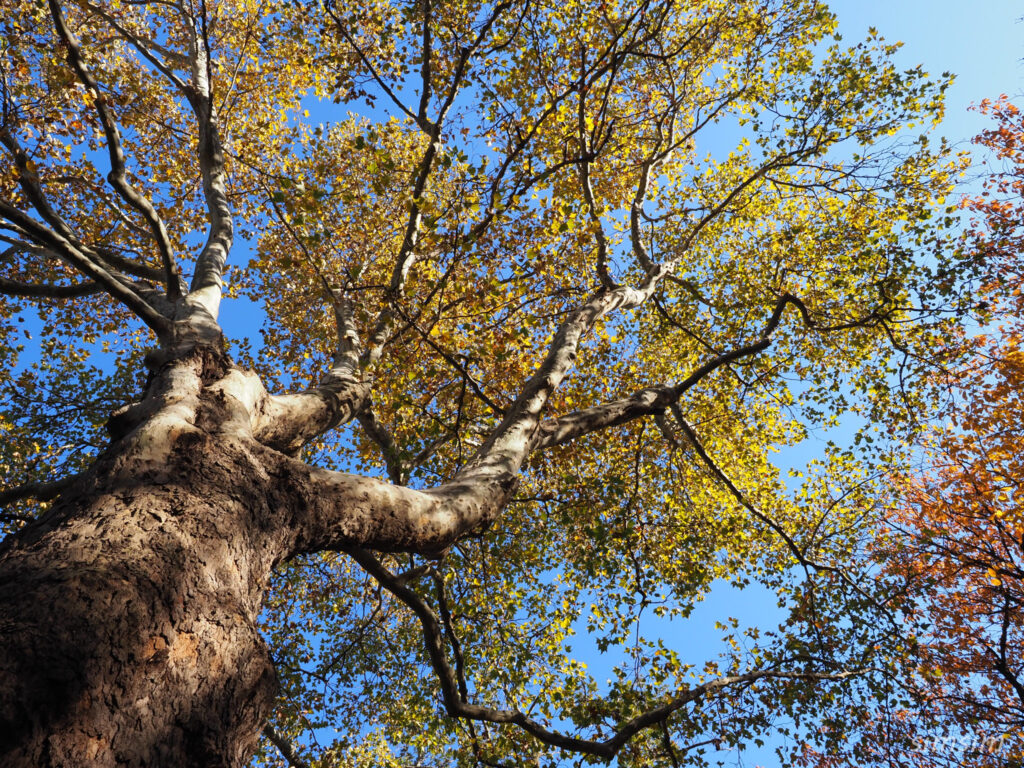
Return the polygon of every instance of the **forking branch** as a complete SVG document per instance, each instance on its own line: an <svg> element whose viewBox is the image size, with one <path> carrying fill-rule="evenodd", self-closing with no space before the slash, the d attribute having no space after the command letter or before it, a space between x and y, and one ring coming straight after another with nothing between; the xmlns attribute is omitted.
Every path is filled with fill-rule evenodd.
<svg viewBox="0 0 1024 768"><path fill-rule="evenodd" d="M552 730L520 710L499 709L473 703L469 699L467 685L459 670L460 651L445 627L446 622L405 580L392 573L370 552L359 549L351 549L346 552L395 597L413 611L420 623L426 653L440 687L445 708L452 716L478 721L504 725L516 725L541 742L573 752L610 760L635 736L643 730L664 723L687 706L734 688L742 688L763 680L839 681L865 674L864 669L843 669L831 671L794 671L782 669L762 669L738 674L721 676L665 697L661 703L619 723L611 736L603 740L594 740L572 736ZM456 655L456 667L449 662L447 648L451 644ZM806 660L801 661L806 668Z"/></svg>
<svg viewBox="0 0 1024 768"><path fill-rule="evenodd" d="M174 301L181 297L181 288L170 241L165 225L150 200L136 189L127 179L125 161L120 132L108 108L106 96L101 91L98 83L85 62L78 39L68 27L58 0L47 0L56 31L67 51L68 59L78 78L85 88L104 133L111 170L108 177L110 183L125 202L143 216L151 231L159 252L164 271L165 289L169 300Z"/></svg>

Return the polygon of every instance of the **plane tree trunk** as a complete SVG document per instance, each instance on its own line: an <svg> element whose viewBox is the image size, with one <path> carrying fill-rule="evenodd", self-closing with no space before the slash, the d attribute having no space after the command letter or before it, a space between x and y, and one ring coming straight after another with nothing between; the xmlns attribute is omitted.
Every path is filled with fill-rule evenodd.
<svg viewBox="0 0 1024 768"><path fill-rule="evenodd" d="M136 475L124 471L139 460L129 452L112 451L86 489L58 506L44 521L25 530L5 551L0 562L0 726L1 762L7 766L241 765L254 748L254 740L270 708L275 689L273 667L254 624L271 567L283 550L270 524L274 485L238 444L178 439L170 447L170 460L162 471L142 468ZM252 481L247 493L242 480Z"/></svg>
<svg viewBox="0 0 1024 768"><path fill-rule="evenodd" d="M8 539L0 550L0 764L8 768L60 766L244 766L272 707L277 683L268 650L255 625L274 565L301 552L366 545L382 549L435 550L497 509L492 493L477 497L460 486L458 505L445 493L424 494L365 478L315 469L288 455L304 438L349 417L360 386L271 398L254 375L234 369L222 357L206 349L164 366L150 386L145 400L111 419L112 444L46 515Z"/></svg>
<svg viewBox="0 0 1024 768"><path fill-rule="evenodd" d="M174 391L173 384L147 424L114 442L87 475L40 521L23 529L0 553L0 764L7 766L242 765L252 751L275 694L275 678L268 651L254 624L273 565L289 553L288 501L280 491L281 477L270 474L264 459L273 453L250 439L233 438L223 430L224 409L203 394L193 422L168 413L190 393Z"/></svg>

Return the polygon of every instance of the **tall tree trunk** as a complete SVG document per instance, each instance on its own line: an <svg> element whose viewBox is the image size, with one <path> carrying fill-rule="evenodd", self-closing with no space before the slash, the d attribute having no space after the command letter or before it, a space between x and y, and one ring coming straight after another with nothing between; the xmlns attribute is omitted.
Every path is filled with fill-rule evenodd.
<svg viewBox="0 0 1024 768"><path fill-rule="evenodd" d="M156 371L143 401L114 416L109 426L114 437L110 446L49 512L0 544L0 767L9 768L60 766L243 766L251 754L274 700L275 677L269 653L255 625L274 564L299 553L364 547L390 551L438 552L469 531L489 523L504 505L515 483L500 471L478 468L475 475L426 492L309 466L290 456L308 439L352 417L368 388L359 381L336 383L300 394L270 397L255 375L233 368L218 349L202 346L162 352L149 360Z"/></svg>
<svg viewBox="0 0 1024 768"><path fill-rule="evenodd" d="M282 479L266 469L264 458L279 455L256 442L236 439L203 422L217 416L217 398L203 392L195 426L172 415L189 397L167 385L148 422L113 445L53 510L6 542L0 553L0 764L7 768L61 766L241 766L248 760L274 699L275 677L268 651L254 624L273 565L290 551L287 503L277 488Z"/></svg>
<svg viewBox="0 0 1024 768"><path fill-rule="evenodd" d="M0 763L6 766L133 765L237 766L245 762L271 706L275 685L268 653L254 623L276 554L280 551L264 522L270 520L271 482L237 447L212 442L181 441L165 472L140 475L107 472L84 492L17 537L0 558Z"/></svg>

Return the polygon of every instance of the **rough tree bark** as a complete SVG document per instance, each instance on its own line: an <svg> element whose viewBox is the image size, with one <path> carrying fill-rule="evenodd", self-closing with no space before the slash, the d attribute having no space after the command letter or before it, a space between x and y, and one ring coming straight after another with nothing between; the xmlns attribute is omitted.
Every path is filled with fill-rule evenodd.
<svg viewBox="0 0 1024 768"><path fill-rule="evenodd" d="M0 763L5 766L241 766L251 756L276 692L273 664L255 624L272 570L279 561L310 550L364 546L385 550L436 550L498 509L508 485L493 494L481 484L423 494L370 479L313 469L277 449L353 415L343 394L317 392L272 399L253 375L236 369L216 347L197 346L155 371L145 401L112 419L113 443L47 514L5 541L0 555Z"/></svg>
<svg viewBox="0 0 1024 768"><path fill-rule="evenodd" d="M223 372L218 365L201 367L195 359L174 363L163 378L179 380L167 388L167 402L143 425L115 443L47 516L10 539L0 554L0 761L9 766L126 765L240 766L250 754L270 708L275 689L273 668L254 623L273 564L292 552L296 540L285 523L300 512L282 457L246 436L229 434L233 410L208 388ZM194 398L194 410L172 413L183 401Z"/></svg>

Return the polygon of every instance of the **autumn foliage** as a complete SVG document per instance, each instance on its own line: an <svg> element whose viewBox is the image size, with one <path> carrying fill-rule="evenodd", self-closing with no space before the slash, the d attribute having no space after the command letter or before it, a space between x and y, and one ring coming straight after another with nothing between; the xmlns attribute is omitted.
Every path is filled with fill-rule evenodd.
<svg viewBox="0 0 1024 768"><path fill-rule="evenodd" d="M881 527L894 471L905 468L910 439L938 402L933 371L962 329L964 264L994 285L1014 283L1009 230L989 227L1006 258L950 250L950 202L964 159L934 134L949 79L910 65L876 29L850 44L821 0L389 1L0 0L0 377L8 381L0 414L0 525L0 764L196 765L501 766L617 761L619 768L716 764L772 742L784 762L807 749L838 756L884 711L912 708L906 678L987 673L939 639L999 630L983 603L1018 582L988 550L976 584L976 615L955 603L966 566L932 567L927 548L953 542L955 508L930 501L966 498L951 465L985 466L969 438L1001 433L982 401L935 449L943 457L899 523L923 536L896 554L902 534ZM902 621L917 595L937 592L934 642L921 643ZM975 387L1015 395L1016 368L975 369ZM721 591L736 597L735 610L717 604L707 647L691 641ZM1016 532L1012 514L976 520ZM928 501L940 535L922 535ZM1015 211L978 202L980 219ZM1008 488L996 471L971 482ZM967 527L971 543L996 542Z"/></svg>
<svg viewBox="0 0 1024 768"><path fill-rule="evenodd" d="M918 581L923 594L915 617L920 623L920 704L947 725L946 737L931 741L930 759L938 763L1018 765L1024 750L1024 461L1024 285L1020 266L1024 237L1024 114L1004 97L979 107L998 124L975 139L978 146L989 151L1001 168L990 175L982 194L964 203L974 218L964 246L984 258L982 298L992 314L989 329L973 341L974 355L953 379L954 407L949 428L933 434L926 446L925 469L910 482L904 506L897 508L896 526L910 535L910 542L891 553L890 568Z"/></svg>

